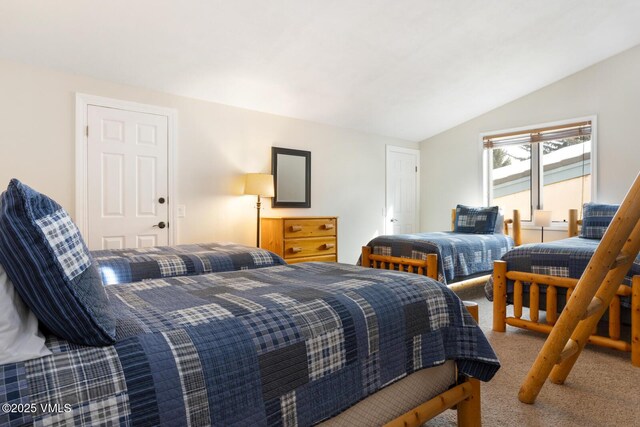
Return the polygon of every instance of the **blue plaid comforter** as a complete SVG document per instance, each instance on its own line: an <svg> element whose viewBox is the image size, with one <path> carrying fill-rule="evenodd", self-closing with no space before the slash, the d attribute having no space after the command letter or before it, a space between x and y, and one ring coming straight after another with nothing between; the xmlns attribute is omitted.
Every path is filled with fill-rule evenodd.
<svg viewBox="0 0 640 427"><path fill-rule="evenodd" d="M508 252L502 259L507 262L507 269L511 271L528 272L561 277L580 278L600 242L600 239L590 239L579 237L573 237L550 242L529 244L520 246ZM633 276L640 274L640 254L635 260L632 267L626 276L623 283L630 286ZM493 300L493 283L491 279L485 286L485 294L489 300ZM630 301L628 297L623 297L620 304L625 307L630 307ZM508 283L509 302L511 302L512 288L512 283ZM558 293L564 294L563 289L558 289ZM545 292L545 287L541 287L541 292ZM525 286L525 291L529 288Z"/></svg>
<svg viewBox="0 0 640 427"><path fill-rule="evenodd" d="M493 261L499 259L515 245L512 237L502 234L477 234L446 232L431 232L423 233L379 236L370 241L367 246L371 247L374 254L418 259L426 259L427 254L434 253L438 255L439 266L438 279L444 283L463 279L467 276L485 272L489 273L493 268Z"/></svg>
<svg viewBox="0 0 640 427"><path fill-rule="evenodd" d="M207 273L259 268L287 264L281 257L267 250L233 243L208 243L206 244L190 244L171 246L130 249L92 251L92 256L97 261L104 285L127 283L150 279L203 274Z"/></svg>
<svg viewBox="0 0 640 427"><path fill-rule="evenodd" d="M295 265L153 280L106 288L118 320L116 344L104 347L81 347L49 336L47 343L54 354L30 361L0 366L0 403L33 405L34 412L0 413L0 425L242 425L261 426L292 425L307 426L333 416L386 385L420 369L442 364L446 359L456 359L459 371L486 381L499 369L499 362L486 339L455 294L444 285L422 276L332 263L308 263ZM41 405L52 405L44 413Z"/></svg>

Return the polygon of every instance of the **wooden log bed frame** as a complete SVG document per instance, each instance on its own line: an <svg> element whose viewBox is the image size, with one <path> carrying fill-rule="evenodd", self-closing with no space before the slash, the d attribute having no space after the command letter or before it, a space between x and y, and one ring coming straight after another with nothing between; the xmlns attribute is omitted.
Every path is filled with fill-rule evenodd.
<svg viewBox="0 0 640 427"><path fill-rule="evenodd" d="M470 377L461 376L458 384L386 424L385 427L418 427L448 409L457 409L457 426L481 426L481 414L480 381ZM401 271L424 275L437 281L438 273L438 259L436 254L427 254L425 260L372 254L370 246L362 246L362 267ZM513 224L514 241L520 244L520 216L518 211L514 211L514 219L505 220L505 234L508 234L509 224ZM487 275L451 285L454 290L480 283L485 283L491 276ZM464 301L464 304L477 322L478 318L478 307L476 303ZM455 209L453 209L452 217L455 222Z"/></svg>
<svg viewBox="0 0 640 427"><path fill-rule="evenodd" d="M495 261L493 277L493 330L499 332L506 332L506 325L549 334L558 318L557 308L558 304L558 288L566 288L566 301L570 297L577 283L578 279L515 271L507 271L507 263L503 261ZM595 329L587 342L600 346L630 352L633 366L640 367L640 276L634 276L631 287L623 285L619 286L615 296L609 306L608 336L596 335ZM622 296L631 297L631 342L621 339L621 307L620 300ZM582 223L577 218L577 210L571 209L569 216L568 237L578 236L578 227ZM514 316L507 316L507 286L508 280L514 280L513 298ZM523 318L523 283L530 283L529 292L529 319ZM540 318L540 285L546 287L546 315L543 322Z"/></svg>
<svg viewBox="0 0 640 427"><path fill-rule="evenodd" d="M459 380L457 384L446 391L436 396L424 403L403 414L383 426L386 427L418 427L448 409L456 409L457 413L457 422L458 426L472 427L481 426L481 414L480 381L474 378L470 378L465 376L459 376ZM473 302L464 301L465 306L478 323L478 305ZM426 260L423 260L424 266L426 269Z"/></svg>
<svg viewBox="0 0 640 427"><path fill-rule="evenodd" d="M450 385L447 390L435 395L428 400L400 414L385 423L384 427L420 427L427 421L437 416L448 409L455 409L457 413L457 426L481 427L481 384L480 380L463 375L456 371L455 376L455 383ZM350 418L338 419L346 414L342 413L319 424L322 426L329 426L334 427L346 425L350 425ZM478 303L463 300L464 306L478 323ZM356 407L376 395L375 393L347 410L347 412L356 409L358 413L364 409ZM367 425L365 421L357 420L356 424L360 426ZM394 399L402 399L402 394L387 398ZM407 377L398 382L406 381ZM438 369L434 367L425 370ZM394 388L395 383L389 387ZM421 262L426 263L426 259Z"/></svg>
<svg viewBox="0 0 640 427"><path fill-rule="evenodd" d="M427 254L426 260L422 260L410 258L389 256L373 254L369 246L363 246L362 251L361 266L366 267L409 272L424 275L437 280L438 276L438 260L436 254ZM512 237L516 246L521 245L521 227L520 212L517 210L513 210L513 219L504 219L504 233L509 236L509 225L511 225ZM484 285L491 277L491 273L487 274L448 284L448 287L455 291L459 291L468 288L480 285ZM451 230L455 230L455 225L456 209L452 209L451 216Z"/></svg>

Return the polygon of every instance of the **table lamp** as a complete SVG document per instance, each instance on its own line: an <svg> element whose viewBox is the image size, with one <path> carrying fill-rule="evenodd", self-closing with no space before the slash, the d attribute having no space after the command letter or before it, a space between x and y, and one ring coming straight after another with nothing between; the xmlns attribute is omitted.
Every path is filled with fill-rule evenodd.
<svg viewBox="0 0 640 427"><path fill-rule="evenodd" d="M535 226L541 227L541 242L544 242L544 227L549 227L551 224L551 216L552 212L543 210L535 210L533 217L533 222Z"/></svg>

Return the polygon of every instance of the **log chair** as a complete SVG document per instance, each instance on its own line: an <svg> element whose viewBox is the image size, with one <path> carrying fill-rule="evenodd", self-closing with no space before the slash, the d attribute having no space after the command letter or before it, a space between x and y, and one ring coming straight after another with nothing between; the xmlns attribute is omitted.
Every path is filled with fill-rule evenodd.
<svg viewBox="0 0 640 427"><path fill-rule="evenodd" d="M506 325L549 334L558 319L557 306L557 288L566 288L566 301L568 301L578 283L578 279L552 276L526 272L507 271L507 263L503 261L495 261L493 277L493 330L499 332L506 332ZM588 343L631 353L632 366L640 367L640 276L634 276L631 287L620 284L609 306L608 336L596 335L597 324L588 339ZM631 297L631 338L630 342L621 339L621 312L620 297ZM578 218L578 209L569 209L568 236L573 237L579 235L579 226L583 223ZM522 318L523 308L523 283L531 283L530 291L529 319ZM514 281L513 303L514 311L514 316L507 317L507 284L509 280ZM546 300L545 321L541 323L539 313L540 286L546 287Z"/></svg>

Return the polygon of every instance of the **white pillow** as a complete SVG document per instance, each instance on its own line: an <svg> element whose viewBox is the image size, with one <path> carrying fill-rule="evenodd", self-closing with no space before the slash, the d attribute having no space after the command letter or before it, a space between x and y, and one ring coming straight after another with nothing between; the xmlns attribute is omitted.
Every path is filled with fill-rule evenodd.
<svg viewBox="0 0 640 427"><path fill-rule="evenodd" d="M25 304L22 299L15 290L14 286L5 273L4 268L0 265L0 364L5 364L18 362L50 355L50 351L45 345L45 339L39 331L37 318Z"/></svg>

